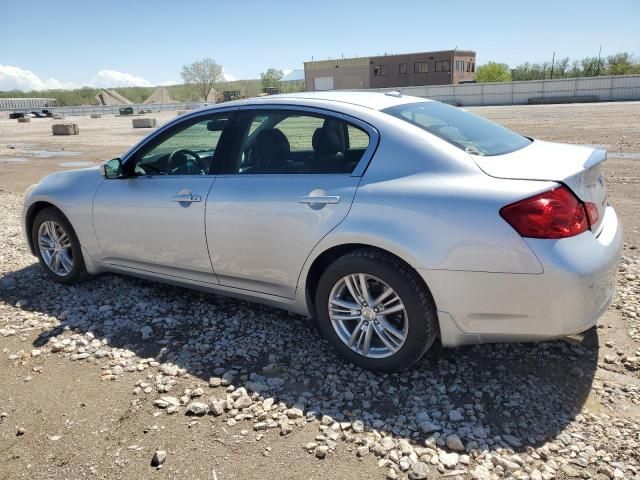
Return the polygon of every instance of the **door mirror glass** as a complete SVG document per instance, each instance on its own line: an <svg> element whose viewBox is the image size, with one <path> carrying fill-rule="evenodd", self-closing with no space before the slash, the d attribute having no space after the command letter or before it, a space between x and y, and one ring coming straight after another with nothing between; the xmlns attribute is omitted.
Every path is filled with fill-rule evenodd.
<svg viewBox="0 0 640 480"><path fill-rule="evenodd" d="M102 164L100 167L101 172L104 177L108 179L113 179L122 177L122 164L120 158L114 158Z"/></svg>
<svg viewBox="0 0 640 480"><path fill-rule="evenodd" d="M220 132L223 130L227 120L226 118L220 118L218 119L214 119L207 122L207 130L213 132Z"/></svg>

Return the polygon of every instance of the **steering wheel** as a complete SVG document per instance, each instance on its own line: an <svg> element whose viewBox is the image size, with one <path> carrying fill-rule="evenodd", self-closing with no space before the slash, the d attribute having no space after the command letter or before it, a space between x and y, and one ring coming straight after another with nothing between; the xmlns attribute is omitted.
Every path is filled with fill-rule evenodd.
<svg viewBox="0 0 640 480"><path fill-rule="evenodd" d="M183 149L174 150L168 157L169 174L177 175L184 174L188 175L199 174L206 174L205 168L202 164L202 160L198 154L188 149ZM187 156L193 157L193 160L189 160ZM180 159L182 156L184 160Z"/></svg>

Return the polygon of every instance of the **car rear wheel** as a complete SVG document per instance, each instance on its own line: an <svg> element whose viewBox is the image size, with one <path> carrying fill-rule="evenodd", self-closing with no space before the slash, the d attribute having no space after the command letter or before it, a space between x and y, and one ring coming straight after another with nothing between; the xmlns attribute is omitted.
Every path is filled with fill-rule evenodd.
<svg viewBox="0 0 640 480"><path fill-rule="evenodd" d="M86 274L85 266L79 242L72 227L62 213L54 208L46 208L37 214L32 226L32 240L37 256L42 267L49 277L55 281L67 285L74 284L82 280Z"/></svg>
<svg viewBox="0 0 640 480"><path fill-rule="evenodd" d="M327 268L321 277L315 295L315 305L320 329L342 356L364 368L382 372L402 371L419 360L436 339L438 331L435 307L430 293L416 273L404 263L390 255L371 249L360 249L339 258Z"/></svg>

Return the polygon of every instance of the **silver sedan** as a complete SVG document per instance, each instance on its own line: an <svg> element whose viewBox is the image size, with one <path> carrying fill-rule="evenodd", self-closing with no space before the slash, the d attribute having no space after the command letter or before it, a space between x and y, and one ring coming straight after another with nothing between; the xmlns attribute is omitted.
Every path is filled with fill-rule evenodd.
<svg viewBox="0 0 640 480"><path fill-rule="evenodd" d="M51 279L68 285L105 271L134 275L268 304L316 318L320 329L339 353L361 367L381 371L408 369L439 338L444 346L503 341L534 341L578 334L593 326L612 301L623 233L614 209L608 204L602 167L607 152L589 147L558 144L528 138L466 111L437 102L390 93L328 92L265 97L212 106L179 117L158 129L123 155L99 167L51 174L26 192L23 224L29 246Z"/></svg>

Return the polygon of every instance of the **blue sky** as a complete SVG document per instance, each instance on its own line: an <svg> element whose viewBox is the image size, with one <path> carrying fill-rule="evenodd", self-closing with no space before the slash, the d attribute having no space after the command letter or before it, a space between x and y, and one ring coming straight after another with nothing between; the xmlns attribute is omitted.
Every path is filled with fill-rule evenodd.
<svg viewBox="0 0 640 480"><path fill-rule="evenodd" d="M298 1L150 1L146 0L110 1L75 0L55 1L0 0L0 91L12 86L44 88L55 86L69 87L82 85L115 86L131 84L151 85L179 82L181 65L205 57L214 58L232 78L257 78L260 72L272 66L284 70L300 68L305 60L381 54L458 48L476 50L478 64L493 60L515 65L525 61L549 61L555 50L557 57L569 56L574 59L597 54L601 44L603 56L620 51L628 51L640 57L640 0L555 0L389 1L332 0Z"/></svg>

